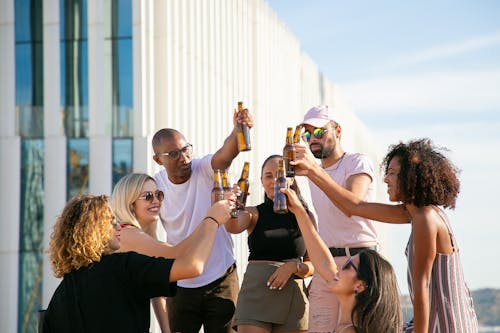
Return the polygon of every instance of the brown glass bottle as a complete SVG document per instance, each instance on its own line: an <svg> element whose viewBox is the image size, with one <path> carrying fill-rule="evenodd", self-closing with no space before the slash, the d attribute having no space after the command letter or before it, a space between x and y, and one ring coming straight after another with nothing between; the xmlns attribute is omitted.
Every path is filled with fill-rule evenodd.
<svg viewBox="0 0 500 333"><path fill-rule="evenodd" d="M285 165L286 178L287 177L294 177L295 173L294 166L290 164L290 161L294 161L295 159L296 154L296 150L292 135L292 127L287 127L286 143L283 149L283 157Z"/></svg>
<svg viewBox="0 0 500 333"><path fill-rule="evenodd" d="M214 181L212 190L211 195L211 203L212 205L217 202L224 199L224 191L222 186L221 177L221 173L219 169L215 169L217 170L214 170Z"/></svg>
<svg viewBox="0 0 500 333"><path fill-rule="evenodd" d="M238 147L239 151L247 151L251 150L250 133L250 128L246 125L240 124L242 123L237 122L236 127L237 131L237 135ZM244 110L243 109L243 102L239 101L238 104L238 113L239 113Z"/></svg>
<svg viewBox="0 0 500 333"><path fill-rule="evenodd" d="M245 162L242 171L240 179L238 180L238 184L240 191L237 202L238 209L244 209L245 207L249 189L249 182L248 178L249 174L249 162Z"/></svg>
<svg viewBox="0 0 500 333"><path fill-rule="evenodd" d="M232 192L232 189L230 185L228 184L230 183L228 180L228 173L227 169L223 169L221 173L222 186L224 194L224 197L227 193Z"/></svg>
<svg viewBox="0 0 500 333"><path fill-rule="evenodd" d="M299 143L300 139L300 135L301 129L302 129L300 125L297 125L294 132L293 139L293 143L295 144Z"/></svg>
<svg viewBox="0 0 500 333"><path fill-rule="evenodd" d="M288 212L286 201L286 195L279 190L287 187L287 181L285 175L284 166L284 162L282 158L279 161L276 180L275 179L274 195L273 212L279 214L284 214Z"/></svg>

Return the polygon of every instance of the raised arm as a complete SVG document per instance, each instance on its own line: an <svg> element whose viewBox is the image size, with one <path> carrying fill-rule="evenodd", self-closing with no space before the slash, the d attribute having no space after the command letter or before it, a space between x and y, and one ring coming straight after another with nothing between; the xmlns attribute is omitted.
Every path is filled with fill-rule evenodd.
<svg viewBox="0 0 500 333"><path fill-rule="evenodd" d="M221 200L213 205L209 208L205 217L201 222L200 225L194 233L192 241L183 253L175 260L170 273L170 281L175 281L195 277L201 274L210 255L218 228L230 219L230 211L234 206L234 202L229 200Z"/></svg>
<svg viewBox="0 0 500 333"><path fill-rule="evenodd" d="M315 227L308 214L300 202L296 194L293 190L287 188L281 190L287 195L287 205L290 211L295 215L305 243L306 245L308 256L313 265L315 270L327 281L332 281L338 270L337 266L328 248L317 232Z"/></svg>
<svg viewBox="0 0 500 333"><path fill-rule="evenodd" d="M360 195L365 191L369 183L369 176L365 174L361 174L350 177L347 185L351 188L352 192L336 183L316 162L308 149L302 145L296 145L297 152L297 156L296 160L291 162L295 167L296 175L301 175L306 176L324 192L332 202L348 216L356 215L383 222L394 223L410 223L409 215L403 205L393 205L378 203L372 203L362 200Z"/></svg>
<svg viewBox="0 0 500 333"><path fill-rule="evenodd" d="M225 139L224 143L220 149L213 155L211 163L213 169L227 169L231 164L233 160L238 154L237 132L236 127L237 122L240 123L245 124L251 128L253 125L253 120L250 113L249 113L248 109L245 109L240 112L235 111L233 115L233 129L229 136Z"/></svg>

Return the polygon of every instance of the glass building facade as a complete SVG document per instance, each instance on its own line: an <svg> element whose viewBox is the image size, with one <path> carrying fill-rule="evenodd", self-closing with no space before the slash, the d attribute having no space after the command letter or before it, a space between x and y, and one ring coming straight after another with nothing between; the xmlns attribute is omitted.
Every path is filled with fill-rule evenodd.
<svg viewBox="0 0 500 333"><path fill-rule="evenodd" d="M108 105L112 112L112 185L114 186L118 180L128 173L132 172L133 166L132 160L133 148L133 75L132 42L132 4L131 0L120 1L112 0L107 0L105 5L109 14L105 17L110 21L105 21L106 30L105 37L105 47L109 55L108 60L107 73L111 87Z"/></svg>
<svg viewBox="0 0 500 333"><path fill-rule="evenodd" d="M89 137L88 86L88 64L87 15L87 0L60 0L60 43L61 103L64 120L64 130L67 140L67 187L67 199L82 193L87 193L89 189Z"/></svg>
<svg viewBox="0 0 500 333"><path fill-rule="evenodd" d="M44 112L44 21L43 12L44 0L14 0L15 68L15 104L16 133L20 138L21 173L20 188L18 283L18 332L37 332L37 312L42 308L44 231L44 161L45 155ZM59 113L63 124L66 143L65 163L66 167L66 199L90 191L90 128L89 115L88 6L88 0L57 0L59 4L59 31L60 79L60 109L49 111ZM106 132L110 137L112 165L99 167L103 172L107 169L112 171L110 189L122 176L133 171L133 68L132 45L132 0L107 0L94 3L103 7L104 19L103 54L110 55L104 58L106 73L99 74L106 83L105 90L106 107L104 112L110 112L111 116ZM106 119L104 114L96 117Z"/></svg>
<svg viewBox="0 0 500 333"><path fill-rule="evenodd" d="M17 132L21 139L21 179L19 254L18 276L19 280L18 297L18 329L22 332L36 332L36 315L41 306L43 255L44 191L44 148L43 133L44 127L43 88L43 20L42 11L43 1L31 0L16 0L14 8L15 20L15 83Z"/></svg>

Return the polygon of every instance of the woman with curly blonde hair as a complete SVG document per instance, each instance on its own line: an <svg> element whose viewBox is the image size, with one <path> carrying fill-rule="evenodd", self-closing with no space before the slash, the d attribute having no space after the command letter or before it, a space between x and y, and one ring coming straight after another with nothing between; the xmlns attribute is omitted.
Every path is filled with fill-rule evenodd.
<svg viewBox="0 0 500 333"><path fill-rule="evenodd" d="M231 200L221 200L209 208L201 226L202 232L196 235L196 239L183 254L174 259L148 257L134 252L115 253L120 247L120 238L121 226L117 223L106 196L81 195L70 200L63 210L56 222L50 243L50 259L56 276L64 278L57 288L43 317L42 330L49 332L149 332L149 300L154 297L175 295L176 280L195 277L202 273L212 247L218 227L230 218L230 212L234 204Z"/></svg>
<svg viewBox="0 0 500 333"><path fill-rule="evenodd" d="M321 188L330 199L348 216L354 215L389 223L411 223L411 233L406 250L408 262L408 279L410 295L413 303L414 320L405 326L404 333L478 332L478 325L471 295L465 281L457 243L446 215L442 208L454 208L460 185L457 175L458 170L439 148L435 147L429 139L420 139L391 146L383 161L385 169L385 180L390 201L402 203L395 205L365 202L354 196L325 175L321 169L303 146L297 148L298 162L292 162L296 167L296 174L305 175Z"/></svg>

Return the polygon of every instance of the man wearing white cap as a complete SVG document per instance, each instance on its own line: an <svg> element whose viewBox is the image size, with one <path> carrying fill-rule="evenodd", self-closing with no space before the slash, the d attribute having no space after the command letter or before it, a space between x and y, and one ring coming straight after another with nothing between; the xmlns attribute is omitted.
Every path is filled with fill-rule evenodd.
<svg viewBox="0 0 500 333"><path fill-rule="evenodd" d="M363 154L345 152L340 143L342 132L342 128L335 120L331 110L326 106L316 106L307 111L301 124L304 129L303 139L309 144L310 153L305 146L298 145L297 150L297 164L295 168L297 175L309 176L312 201L318 217L318 230L321 237L328 246L338 266L341 267L349 257L366 248L376 248L378 242L374 223L370 220L356 216L348 217L320 187L323 182L315 177L311 178L313 168L323 168L325 172L319 173L324 177L330 177L339 184L347 189L363 200L370 201L375 199L374 169L371 160ZM310 307L309 312L309 332L332 332L339 319L339 304L335 295L330 292L326 282L316 273L312 278L309 294ZM320 165L312 158L310 151L316 158L322 160Z"/></svg>

